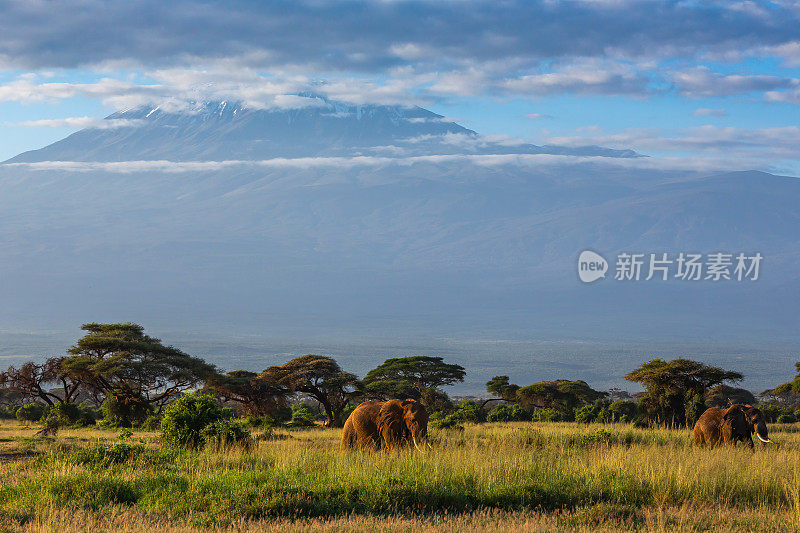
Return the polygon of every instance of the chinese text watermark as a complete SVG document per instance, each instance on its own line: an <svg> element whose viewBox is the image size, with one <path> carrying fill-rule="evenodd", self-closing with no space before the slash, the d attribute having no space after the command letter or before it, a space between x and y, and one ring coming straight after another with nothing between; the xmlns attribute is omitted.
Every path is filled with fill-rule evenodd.
<svg viewBox="0 0 800 533"><path fill-rule="evenodd" d="M707 254L682 252L673 254L667 253L638 253L622 252L617 255L614 265L614 281L666 281L672 279L690 282L708 281L712 282L729 281L758 281L763 257L760 253L747 254L742 252L736 253L715 252ZM595 252L587 250L581 253L578 260L578 272L580 280L588 284L604 277L610 266L604 257Z"/></svg>

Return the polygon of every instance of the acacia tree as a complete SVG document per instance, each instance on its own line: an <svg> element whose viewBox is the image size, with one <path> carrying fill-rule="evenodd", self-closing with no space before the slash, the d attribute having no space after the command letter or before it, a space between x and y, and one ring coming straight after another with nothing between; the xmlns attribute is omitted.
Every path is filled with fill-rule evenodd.
<svg viewBox="0 0 800 533"><path fill-rule="evenodd" d="M440 388L463 381L466 374L465 369L459 365L445 363L441 357L415 356L402 358L390 358L376 368L368 372L364 380L365 390L370 396L383 399L398 398L413 398L421 401L430 407L436 403L440 403L445 394Z"/></svg>
<svg viewBox="0 0 800 533"><path fill-rule="evenodd" d="M17 368L11 366L4 372L0 373L0 386L9 392L27 398L36 398L50 405L63 402L71 402L78 393L81 386L81 381L72 377L66 373L62 365L65 357L53 357L40 364L28 362ZM60 391L53 386L61 386Z"/></svg>
<svg viewBox="0 0 800 533"><path fill-rule="evenodd" d="M343 423L341 415L350 402L356 399L360 394L361 384L355 375L342 370L337 362L333 358L319 355L306 355L291 360L280 366L274 366L267 369L258 377L268 383L275 383L286 387L292 393L297 393L315 400L323 407L326 417L325 426L330 427L341 427Z"/></svg>
<svg viewBox="0 0 800 533"><path fill-rule="evenodd" d="M239 404L244 412L255 415L274 415L281 404L285 404L285 398L290 393L287 386L268 380L254 372L242 370L236 370L223 374L217 374L207 380L205 389L212 394L225 401L231 401Z"/></svg>
<svg viewBox="0 0 800 533"><path fill-rule="evenodd" d="M583 380L556 380L538 382L518 389L516 393L517 401L525 407L547 408L554 409L569 417L573 414L576 407L599 400L607 395L603 392L594 390Z"/></svg>
<svg viewBox="0 0 800 533"><path fill-rule="evenodd" d="M133 323L115 324L102 324L93 323L83 325L81 329L88 333L67 351L71 355L63 359L62 366L67 375L104 398L110 399L116 404L125 423L130 423L143 417L154 408L160 408L184 391L198 385L216 373L214 366L170 346L164 346L159 339L145 335L143 327Z"/></svg>
<svg viewBox="0 0 800 533"><path fill-rule="evenodd" d="M680 358L667 362L659 358L645 363L625 376L626 380L643 383L646 390L639 400L644 412L650 420L672 426L682 426L693 421L704 408L704 397L708 389L724 382L737 382L743 380L743 375L734 371L729 371L684 358Z"/></svg>
<svg viewBox="0 0 800 533"><path fill-rule="evenodd" d="M483 401L481 407L492 401L504 401L508 403L515 403L517 400L517 391L521 388L517 385L509 383L509 376L504 375L502 376L494 376L491 380L486 383L486 391L497 397L495 398L490 398Z"/></svg>

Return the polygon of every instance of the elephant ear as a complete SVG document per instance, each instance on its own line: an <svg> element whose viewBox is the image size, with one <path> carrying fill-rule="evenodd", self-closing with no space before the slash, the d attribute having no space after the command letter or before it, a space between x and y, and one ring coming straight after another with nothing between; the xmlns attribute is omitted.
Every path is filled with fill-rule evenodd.
<svg viewBox="0 0 800 533"><path fill-rule="evenodd" d="M403 417L403 413L402 409L397 401L389 401L384 403L379 412L377 423L378 429L382 434L385 430L389 430L394 433L399 433L401 430L401 426Z"/></svg>

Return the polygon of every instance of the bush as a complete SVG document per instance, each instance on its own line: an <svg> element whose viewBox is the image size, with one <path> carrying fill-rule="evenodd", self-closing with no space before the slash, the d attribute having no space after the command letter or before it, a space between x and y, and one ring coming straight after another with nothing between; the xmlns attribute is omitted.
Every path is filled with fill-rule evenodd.
<svg viewBox="0 0 800 533"><path fill-rule="evenodd" d="M204 444L203 430L208 426L225 419L225 413L211 396L198 392L194 392L189 394L185 394L166 408L161 424L162 437L167 443L177 446L198 447Z"/></svg>
<svg viewBox="0 0 800 533"><path fill-rule="evenodd" d="M552 421L562 421L565 417L558 411L554 409L550 408L538 408L533 411L532 419L539 422Z"/></svg>
<svg viewBox="0 0 800 533"><path fill-rule="evenodd" d="M435 428L446 429L454 428L463 429L463 427L460 423L461 421L457 414L457 413L446 414L441 411L436 411L429 416L429 425Z"/></svg>
<svg viewBox="0 0 800 533"><path fill-rule="evenodd" d="M516 404L510 406L504 404L496 407L489 412L486 417L486 420L490 422L500 422L523 421L530 420L530 416L528 414L520 405Z"/></svg>
<svg viewBox="0 0 800 533"><path fill-rule="evenodd" d="M34 403L29 403L21 406L17 409L15 415L18 421L22 421L33 422L41 420L44 413L44 407L42 404Z"/></svg>
<svg viewBox="0 0 800 533"><path fill-rule="evenodd" d="M465 422L480 423L485 421L485 416L479 404L472 400L464 400L456 412L457 415L460 421Z"/></svg>
<svg viewBox="0 0 800 533"><path fill-rule="evenodd" d="M242 444L249 445L251 436L250 431L245 428L242 422L236 420L226 419L222 419L208 425L201 430L200 434L205 444L220 447L233 444Z"/></svg>
<svg viewBox="0 0 800 533"><path fill-rule="evenodd" d="M47 408L43 417L44 424L49 427L84 426L95 425L95 420L96 410L89 406L85 405L79 406L73 403L63 403L59 402Z"/></svg>
<svg viewBox="0 0 800 533"><path fill-rule="evenodd" d="M103 417L100 426L108 428L129 428L140 423L145 420L150 413L148 406L141 399L129 398L122 402L115 394L109 394L106 398L101 406L101 410Z"/></svg>
<svg viewBox="0 0 800 533"><path fill-rule="evenodd" d="M281 422L267 415L255 415L249 416L245 419L245 424L253 428L269 428L276 427L282 425Z"/></svg>
<svg viewBox="0 0 800 533"><path fill-rule="evenodd" d="M160 429L162 419L161 415L152 414L145 418L142 422L139 427L144 430L149 431L154 431Z"/></svg>
<svg viewBox="0 0 800 533"><path fill-rule="evenodd" d="M297 403L292 406L292 415L291 420L286 424L291 427L307 427L316 426L313 415L306 405Z"/></svg>
<svg viewBox="0 0 800 533"><path fill-rule="evenodd" d="M579 423L583 423L588 424L598 419L598 415L600 414L600 410L594 405L588 404L583 406L576 410L575 415L575 421Z"/></svg>
<svg viewBox="0 0 800 533"><path fill-rule="evenodd" d="M792 414L782 414L778 416L777 422L780 423L795 423L796 419L794 415Z"/></svg>

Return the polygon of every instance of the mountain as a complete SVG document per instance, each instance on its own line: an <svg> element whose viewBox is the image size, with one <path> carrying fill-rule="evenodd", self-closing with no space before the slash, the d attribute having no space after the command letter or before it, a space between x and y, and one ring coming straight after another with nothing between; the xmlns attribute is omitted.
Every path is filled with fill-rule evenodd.
<svg viewBox="0 0 800 533"><path fill-rule="evenodd" d="M473 368L466 390L476 392L496 372L519 375L519 382L573 376L600 386L622 385L619 377L646 357L691 355L744 372L754 390L788 379L797 355L800 308L800 180L753 171L717 173L652 170L639 153L595 148L567 149L490 140L424 109L383 106L346 106L324 101L300 110L262 110L224 103L203 103L184 110L139 109L112 115L108 121L125 120L124 127L84 130L43 149L19 155L0 167L0 357L36 353L55 341L19 340L55 334L71 340L83 321L135 320L167 340L187 346L227 368L235 364L261 370L290 353L334 352L347 367L362 373L381 356L435 352ZM760 280L745 282L625 282L612 279L618 253L721 252L763 254ZM577 255L586 248L602 254L611 264L606 279L583 285L577 277Z"/></svg>
<svg viewBox="0 0 800 533"><path fill-rule="evenodd" d="M52 145L16 156L6 163L26 163L46 161L93 161L100 162L142 160L197 161L257 160L275 158L396 155L410 156L471 153L486 154L550 154L599 155L613 157L636 157L635 152L589 147L578 148L540 147L525 143L491 142L442 116L419 107L369 105L357 106L340 104L317 97L296 97L309 101L310 105L297 109L266 109L250 108L240 102L197 102L179 110L145 107L112 114L106 118L107 127L81 130Z"/></svg>

